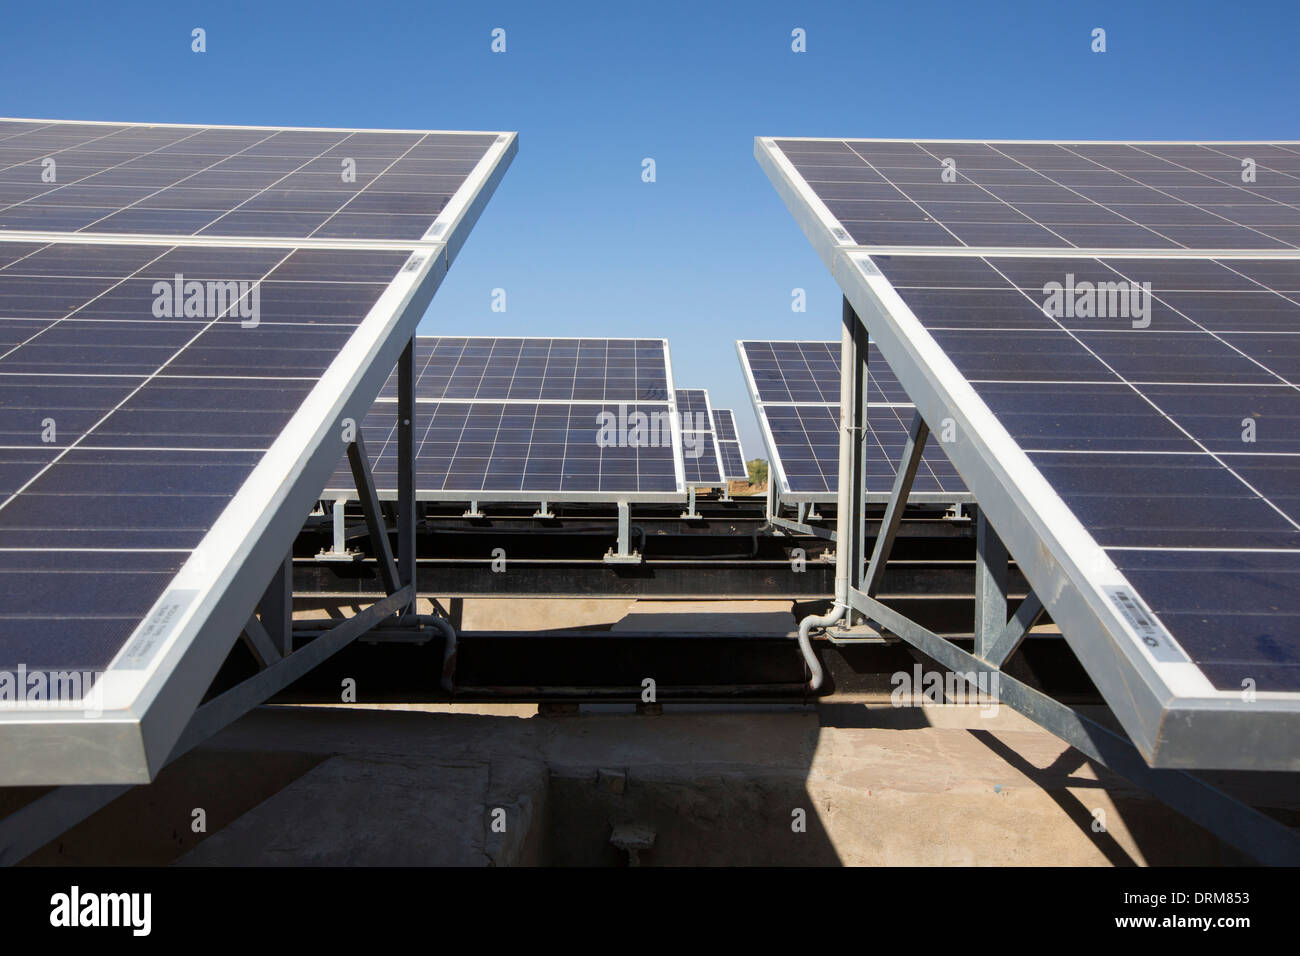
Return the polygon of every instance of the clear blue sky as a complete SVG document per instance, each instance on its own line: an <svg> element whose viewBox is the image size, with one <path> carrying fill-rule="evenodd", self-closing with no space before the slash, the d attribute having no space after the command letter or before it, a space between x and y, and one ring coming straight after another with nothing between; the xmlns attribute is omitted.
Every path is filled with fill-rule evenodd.
<svg viewBox="0 0 1300 956"><path fill-rule="evenodd" d="M423 334L663 336L670 340L677 383L710 388L715 404L735 407L748 455L764 452L734 354L735 338L837 338L840 294L752 157L754 135L998 138L1300 138L1300 6L1293 2L1207 3L934 2L613 4L373 2L8 3L0 43L0 115L196 123L518 130L520 153L420 327ZM789 311L794 286L808 290L808 314ZM1107 29L1108 53L1089 52L1092 28ZM208 53L190 52L190 30L207 29ZM507 289L508 312L490 312L491 289ZM489 50L494 27L507 30L507 53ZM807 30L807 53L790 51L794 27ZM641 160L657 162L657 183L641 182Z"/></svg>

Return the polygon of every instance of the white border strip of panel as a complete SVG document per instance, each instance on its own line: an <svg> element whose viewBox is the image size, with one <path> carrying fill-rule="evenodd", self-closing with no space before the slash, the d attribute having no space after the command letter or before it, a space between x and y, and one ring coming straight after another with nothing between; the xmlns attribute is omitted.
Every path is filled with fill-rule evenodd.
<svg viewBox="0 0 1300 956"><path fill-rule="evenodd" d="M774 476L778 481L778 488L783 499L792 500L789 485L767 417L762 411L764 404L760 397L744 345L744 341L760 341L758 340L736 340L735 344L749 396L756 415L769 460L769 482ZM833 495L825 500L835 500Z"/></svg>
<svg viewBox="0 0 1300 956"><path fill-rule="evenodd" d="M678 496L685 497L687 493L681 441L681 422L676 403L676 391L671 360L669 341L664 337L663 342L670 409L670 426L672 430L675 474Z"/></svg>

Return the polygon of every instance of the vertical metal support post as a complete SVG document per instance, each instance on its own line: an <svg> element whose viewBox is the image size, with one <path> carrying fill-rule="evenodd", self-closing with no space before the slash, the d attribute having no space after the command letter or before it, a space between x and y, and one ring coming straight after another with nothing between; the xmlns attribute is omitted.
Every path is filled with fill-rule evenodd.
<svg viewBox="0 0 1300 956"><path fill-rule="evenodd" d="M701 517L696 510L696 503L697 491L695 485L688 487L688 509L680 516L685 519L697 519Z"/></svg>
<svg viewBox="0 0 1300 956"><path fill-rule="evenodd" d="M332 510L333 532L333 553L337 555L346 555L347 551L345 517L346 499L339 499L333 502Z"/></svg>
<svg viewBox="0 0 1300 956"><path fill-rule="evenodd" d="M1008 623L1007 585L1009 570L1009 558L1005 545L987 520L984 512L981 508L977 514L976 535L974 655L984 659L994 643L1002 634Z"/></svg>
<svg viewBox="0 0 1300 956"><path fill-rule="evenodd" d="M837 547L846 547L849 560L850 586L861 589L865 572L865 530L866 456L868 433L868 381L869 337L866 328L845 296L842 308L842 319L851 337L852 362L849 367L853 400L851 406L851 463L848 471L851 483L849 500L851 511L850 532L852 541L844 543L837 543ZM853 613L852 618L861 616Z"/></svg>
<svg viewBox="0 0 1300 956"><path fill-rule="evenodd" d="M281 656L286 656L292 652L292 552L285 559L275 573L259 604L261 623Z"/></svg>
<svg viewBox="0 0 1300 956"><path fill-rule="evenodd" d="M413 336L404 349L398 363L398 395L397 412L398 458L397 476L398 490L397 525L398 547L397 563L399 586L411 585L413 590L412 602L401 609L400 616L405 618L415 613L417 603L413 593L416 580L416 518L414 444L416 404L414 400L415 357L415 340Z"/></svg>
<svg viewBox="0 0 1300 956"><path fill-rule="evenodd" d="M617 503L618 523L618 534L616 546L609 549L603 558L604 562L612 564L639 564L642 559L641 553L632 551L630 544L630 502L620 501Z"/></svg>

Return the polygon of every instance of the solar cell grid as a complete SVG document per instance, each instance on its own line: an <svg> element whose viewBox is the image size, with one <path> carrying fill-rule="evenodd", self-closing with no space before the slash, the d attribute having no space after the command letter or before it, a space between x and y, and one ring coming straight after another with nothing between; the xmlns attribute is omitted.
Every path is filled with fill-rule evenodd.
<svg viewBox="0 0 1300 956"><path fill-rule="evenodd" d="M776 145L846 233L862 245L1087 248L1287 249L1300 247L1300 148L1292 144L1060 144L777 140ZM1253 161L1252 180L1243 179L1243 161ZM946 180L944 160L953 161Z"/></svg>
<svg viewBox="0 0 1300 956"><path fill-rule="evenodd" d="M741 446L738 442L719 440L718 445L720 451L723 477L728 480L741 481L748 481L748 474Z"/></svg>
<svg viewBox="0 0 1300 956"><path fill-rule="evenodd" d="M601 403L469 402L421 402L417 409L416 483L418 496L426 499L446 495L479 494L500 497L515 493L532 496L573 495L580 497L649 493L668 497L679 491L672 442L602 444L598 439L603 414L618 418L621 406ZM386 498L396 493L395 403L377 402L362 425L377 485ZM325 496L354 494L351 474L344 463L327 486ZM667 416L666 404L636 404L621 407L625 415Z"/></svg>
<svg viewBox="0 0 1300 956"><path fill-rule="evenodd" d="M839 343L829 342L767 342L743 341L738 343L743 368L755 387L755 408L771 439L769 450L778 479L784 482L783 493L792 500L834 501L838 484L839 438ZM869 496L876 501L891 488L914 410L887 364L873 352L868 361L868 428L870 433L866 462L866 477ZM969 495L937 442L928 444L914 483L914 500L965 500Z"/></svg>
<svg viewBox="0 0 1300 956"><path fill-rule="evenodd" d="M722 469L723 478L729 480L747 480L748 476L743 453L741 448L732 410L714 408L712 415Z"/></svg>
<svg viewBox="0 0 1300 956"><path fill-rule="evenodd" d="M482 134L378 132L168 127L80 127L59 130L14 128L23 125L0 120L0 229L194 236L267 236L293 238L420 239L496 137ZM42 174L52 160L55 182L45 182Z"/></svg>
<svg viewBox="0 0 1300 956"><path fill-rule="evenodd" d="M738 435L736 430L733 412L729 409L722 409L714 408L713 413L713 419L715 430L720 441L738 441Z"/></svg>
<svg viewBox="0 0 1300 956"><path fill-rule="evenodd" d="M416 337L414 393L417 401L417 427L426 437L417 444L417 495L425 499L452 497L503 500L544 496L599 500L673 500L681 489L672 430L667 342L661 339L442 337ZM367 443L383 495L395 494L396 442ZM396 371L385 384L368 420L386 436L392 431L397 388ZM345 462L326 488L325 496L351 497L356 493ZM612 421L623 434L602 445L601 422ZM646 439L630 437L637 415L646 415ZM465 432L454 440L447 436L462 426ZM555 424L557 416L567 420L562 430Z"/></svg>
<svg viewBox="0 0 1300 956"><path fill-rule="evenodd" d="M5 783L120 783L147 780L163 761L249 610L246 598L265 586L264 553L280 552L333 451L321 441L379 379L373 364L389 360L415 323L414 304L430 295L515 146L511 134L209 128L0 120L0 669L53 666L93 672L114 720L87 723L71 708L33 720L24 708L0 708L0 766Z"/></svg>
<svg viewBox="0 0 1300 956"><path fill-rule="evenodd" d="M794 341L772 342L746 340L743 344L760 401L769 402L839 403L839 344L834 342ZM869 363L868 400L872 403L906 402L907 398L889 367L883 362Z"/></svg>
<svg viewBox="0 0 1300 956"><path fill-rule="evenodd" d="M661 339L622 340L606 339L418 337L416 343L416 397L423 399L491 399L579 401L667 401L669 388L666 343ZM396 398L397 380L394 372L380 394L386 398Z"/></svg>
<svg viewBox="0 0 1300 956"><path fill-rule="evenodd" d="M688 485L715 487L721 484L724 478L721 468L721 451L717 444L707 390L677 388L675 392L676 411L681 423L683 464L685 476Z"/></svg>
<svg viewBox="0 0 1300 956"><path fill-rule="evenodd" d="M1300 571L1300 385L1300 369L1292 361L1300 335L1300 300L1275 288L1300 285L1300 260L1123 259L1113 260L970 258L951 268L948 260L879 256L875 261L913 312L1118 567L1132 570L1145 598L1216 687L1229 690L1249 676L1264 690L1300 690L1300 662L1282 634L1300 634L1300 609L1281 586ZM1068 272L1081 281L1151 283L1150 325L1136 328L1130 317L1055 316L1043 304L1043 282L1062 281ZM1223 624L1230 612L1192 598L1175 567L1224 552L1237 555L1237 564L1216 559L1236 586L1269 595L1271 612L1233 616L1233 640L1224 639ZM991 327L960 321L962 293L1005 288L1004 318ZM946 289L952 301L934 295L951 281L962 285ZM995 326L1018 328L1011 338ZM1260 566L1260 551L1274 555Z"/></svg>
<svg viewBox="0 0 1300 956"><path fill-rule="evenodd" d="M790 139L756 141L758 158L871 331L931 415L963 417L972 442L953 446L989 514L1143 755L1155 765L1293 769L1300 666L1300 310L1300 143L1030 143ZM1244 685L1270 696L1267 711L1241 699Z"/></svg>
<svg viewBox="0 0 1300 956"><path fill-rule="evenodd" d="M187 268L190 275L247 276L266 285L284 269L295 276L291 284L311 301L321 282L350 292L339 297L329 319L342 338L318 364L326 366L388 285L379 269L385 262L390 279L407 259L404 253L365 254L364 272L377 281L342 283L335 276L350 273L349 251L262 249L34 244L11 244L0 277L0 521L0 589L15 583L20 556L33 550L75 553L86 561L89 601L105 581L92 570L100 555L119 552L158 562L118 586L126 595L109 616L124 629L157 598L180 563L196 547L314 386L311 360L286 362L276 345L281 310L271 301L256 327L244 328L227 314L163 319L153 317L152 280ZM67 568L48 581L40 571L30 571L21 600L0 603L0 665L29 662L32 620L64 622L57 631L38 628L43 644L36 658L102 669L120 644L102 636L86 643L87 624L67 625ZM213 354L238 353L230 368L212 369ZM312 351L300 336L285 345L300 354ZM90 603L78 612L93 619L99 607Z"/></svg>

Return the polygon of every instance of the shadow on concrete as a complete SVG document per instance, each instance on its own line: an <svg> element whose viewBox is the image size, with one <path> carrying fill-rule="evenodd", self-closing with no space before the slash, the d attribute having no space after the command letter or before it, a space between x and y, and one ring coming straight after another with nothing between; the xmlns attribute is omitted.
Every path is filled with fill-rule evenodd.
<svg viewBox="0 0 1300 956"><path fill-rule="evenodd" d="M653 845L636 851L639 865L837 865L841 863L806 785L818 738L815 713L633 715L532 718L335 706L260 708L162 772L152 786L134 788L24 861L36 865L546 865L629 866L631 854L610 840L629 831L653 834ZM205 812L207 832L190 829L196 808Z"/></svg>
<svg viewBox="0 0 1300 956"><path fill-rule="evenodd" d="M821 726L826 728L853 729L885 729L906 730L923 729L933 726L924 708L911 706L898 708L868 707L860 703L825 703L817 705Z"/></svg>
<svg viewBox="0 0 1300 956"><path fill-rule="evenodd" d="M1074 748L1067 748L1049 767L1037 768L988 731L971 730L971 734L998 756L1037 784L1062 810L1079 830L1089 837L1110 863L1116 866L1249 865L1252 861L1130 782L1091 760ZM1070 790L1091 789L1105 791L1141 857L1136 859L1106 830L1099 830L1092 810ZM1083 767L1089 767L1096 778L1072 776Z"/></svg>

